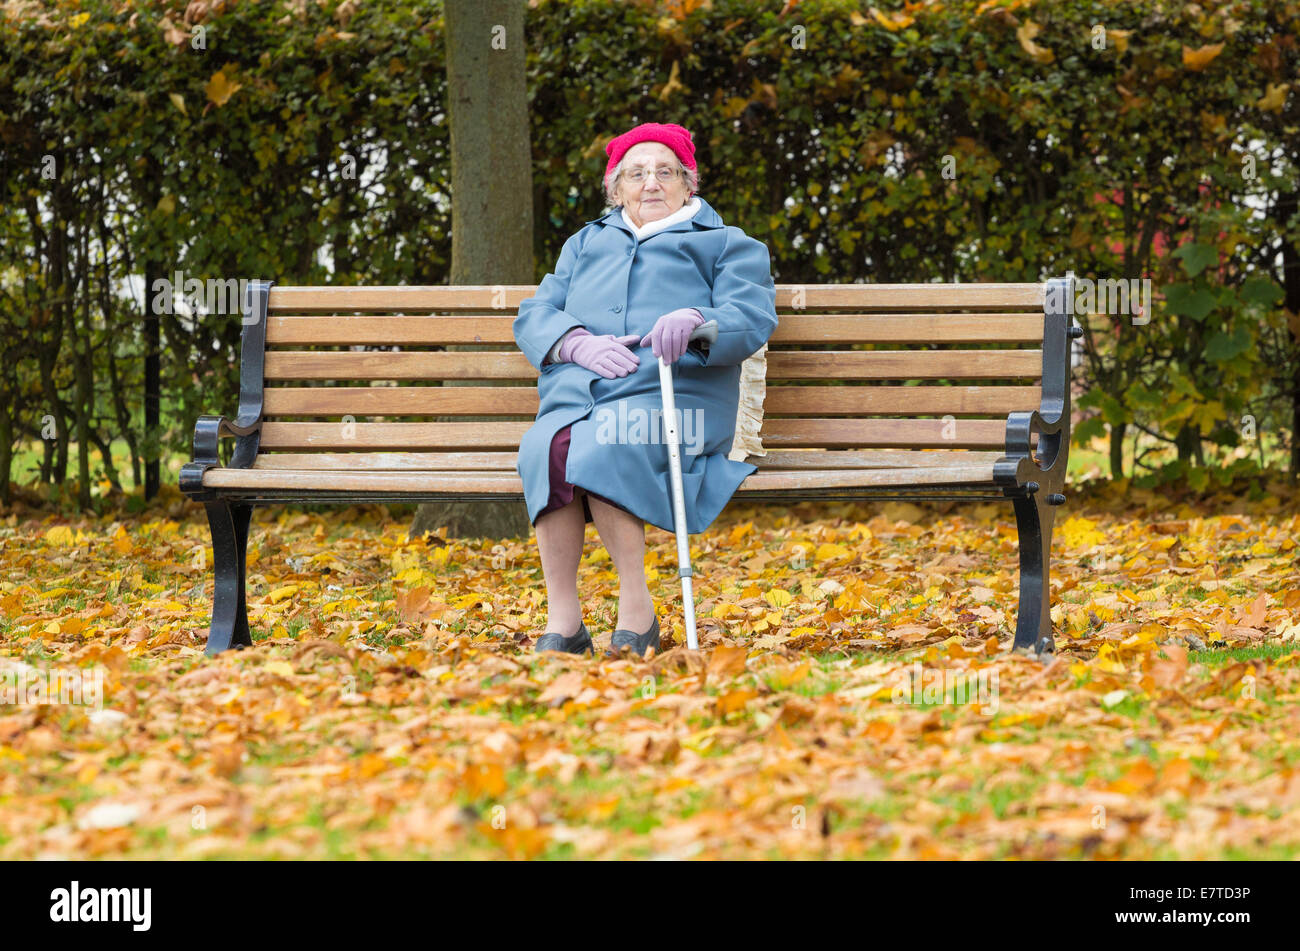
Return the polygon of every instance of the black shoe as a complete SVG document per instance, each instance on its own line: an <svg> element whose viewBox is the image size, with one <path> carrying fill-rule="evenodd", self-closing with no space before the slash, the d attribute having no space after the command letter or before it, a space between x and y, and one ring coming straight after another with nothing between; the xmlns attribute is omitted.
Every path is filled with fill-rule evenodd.
<svg viewBox="0 0 1300 951"><path fill-rule="evenodd" d="M534 650L539 653L545 651L557 651L580 654L590 651L594 653L594 647L585 623L580 622L580 626L576 634L568 637L557 633L546 633L537 641Z"/></svg>
<svg viewBox="0 0 1300 951"><path fill-rule="evenodd" d="M657 655L660 649L660 632L657 615L649 631L639 635L631 631L620 629L614 631L611 637L609 654L618 655L624 647L630 648L633 653L640 657L644 657L647 649L653 647Z"/></svg>

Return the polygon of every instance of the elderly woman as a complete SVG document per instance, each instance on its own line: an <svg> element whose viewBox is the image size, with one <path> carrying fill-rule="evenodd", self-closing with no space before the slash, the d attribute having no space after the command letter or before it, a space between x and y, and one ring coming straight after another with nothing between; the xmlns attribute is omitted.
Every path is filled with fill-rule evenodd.
<svg viewBox="0 0 1300 951"><path fill-rule="evenodd" d="M521 443L517 465L540 552L548 597L548 624L535 649L581 653L594 649L579 604L576 578L587 524L593 521L619 575L618 621L611 639L611 653L626 647L640 655L660 644L658 619L644 577L645 522L674 531L668 453L663 431L658 357L673 364L674 388L684 445L681 457L687 532L705 531L755 465L727 459L735 433L741 363L763 346L778 325L768 248L724 221L698 194L698 175L691 133L679 125L645 123L610 141L604 184L609 211L566 239L554 272L545 277L534 296L522 302L512 328L518 347L539 371L539 412ZM689 341L695 327L716 321L716 341ZM650 426L627 426L626 420L656 421Z"/></svg>

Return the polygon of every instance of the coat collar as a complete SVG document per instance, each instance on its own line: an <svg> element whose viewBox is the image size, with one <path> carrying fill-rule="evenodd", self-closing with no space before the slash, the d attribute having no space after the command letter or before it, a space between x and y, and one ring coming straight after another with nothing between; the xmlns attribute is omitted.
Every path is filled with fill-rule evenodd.
<svg viewBox="0 0 1300 951"><path fill-rule="evenodd" d="M724 227L724 222L715 210L702 197L696 194L702 206L695 215L688 219L676 223L663 229L660 233L691 230L697 225L702 228L709 229ZM599 223L616 227L631 235L633 233L622 219L621 208L615 208L609 212L584 223L588 225Z"/></svg>

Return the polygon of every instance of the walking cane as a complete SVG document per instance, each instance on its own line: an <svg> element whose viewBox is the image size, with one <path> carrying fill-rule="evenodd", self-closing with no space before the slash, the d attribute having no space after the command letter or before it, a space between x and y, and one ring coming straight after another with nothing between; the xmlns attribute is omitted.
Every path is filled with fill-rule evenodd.
<svg viewBox="0 0 1300 951"><path fill-rule="evenodd" d="M683 485L675 400L672 382L671 365L660 355L659 364L664 424L667 436L675 532L678 552L679 573L682 583L687 645L690 650L698 650L698 644L692 585L692 573L685 513ZM717 320L710 320L698 326L691 334L688 340L706 340L711 344L717 342Z"/></svg>

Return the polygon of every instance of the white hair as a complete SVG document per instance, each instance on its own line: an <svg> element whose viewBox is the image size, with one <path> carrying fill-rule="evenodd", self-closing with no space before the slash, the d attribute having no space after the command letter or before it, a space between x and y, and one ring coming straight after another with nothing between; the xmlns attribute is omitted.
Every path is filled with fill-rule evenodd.
<svg viewBox="0 0 1300 951"><path fill-rule="evenodd" d="M604 189L607 212L622 205L620 192L622 180L621 176L626 160L626 153L604 179ZM687 188L687 201L699 191L699 180L698 169L687 169L674 152L673 159L679 172L684 174Z"/></svg>

